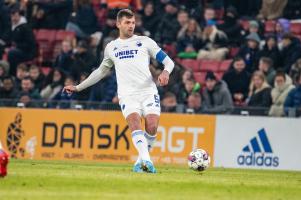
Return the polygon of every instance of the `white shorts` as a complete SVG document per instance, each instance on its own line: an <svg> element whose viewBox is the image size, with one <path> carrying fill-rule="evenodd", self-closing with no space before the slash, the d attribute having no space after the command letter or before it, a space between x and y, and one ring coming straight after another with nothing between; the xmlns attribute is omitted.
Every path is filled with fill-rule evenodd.
<svg viewBox="0 0 301 200"><path fill-rule="evenodd" d="M133 113L137 113L141 116L145 116L149 114L155 114L160 116L160 110L161 112L160 103L160 98L158 94L150 94L144 95L138 94L140 95L131 95L122 97L119 99L119 103L121 108L121 110L125 118L129 115Z"/></svg>

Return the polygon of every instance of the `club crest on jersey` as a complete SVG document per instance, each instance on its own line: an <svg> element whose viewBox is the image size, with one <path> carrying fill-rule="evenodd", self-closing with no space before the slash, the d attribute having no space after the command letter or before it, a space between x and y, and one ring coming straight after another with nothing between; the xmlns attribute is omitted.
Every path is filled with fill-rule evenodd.
<svg viewBox="0 0 301 200"><path fill-rule="evenodd" d="M125 51L120 51L115 53L115 57L121 59L134 58L135 54L136 56L138 52L138 50L123 50Z"/></svg>
<svg viewBox="0 0 301 200"><path fill-rule="evenodd" d="M139 47L143 46L141 45L143 44L139 41L137 41L136 45Z"/></svg>

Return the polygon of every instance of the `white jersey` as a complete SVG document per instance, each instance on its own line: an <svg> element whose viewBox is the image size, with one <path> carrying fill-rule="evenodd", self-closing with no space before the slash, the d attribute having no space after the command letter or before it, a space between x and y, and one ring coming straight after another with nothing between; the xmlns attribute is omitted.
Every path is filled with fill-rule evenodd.
<svg viewBox="0 0 301 200"><path fill-rule="evenodd" d="M155 82L154 84L153 78L149 69L150 57L155 58L160 60L160 55L157 54L162 50L150 37L133 35L131 38L125 39L121 39L119 38L115 40L110 42L106 47L104 51L104 55L103 64L108 67L115 65L115 69L116 73L118 88L118 97L130 95L141 94L157 94L157 88Z"/></svg>

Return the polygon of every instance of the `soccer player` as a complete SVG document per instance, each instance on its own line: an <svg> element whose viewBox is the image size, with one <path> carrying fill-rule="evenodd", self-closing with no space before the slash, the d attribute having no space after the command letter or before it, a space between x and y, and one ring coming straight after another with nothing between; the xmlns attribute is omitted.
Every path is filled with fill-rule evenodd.
<svg viewBox="0 0 301 200"><path fill-rule="evenodd" d="M158 78L159 84L163 86L167 85L169 80L169 76L174 67L173 61L160 48L153 40L145 36L140 36L134 35L135 23L135 17L133 12L128 9L123 9L118 12L117 17L117 26L119 30L119 38L109 43L104 50L104 58L100 66L89 75L89 77L77 86L65 86L63 90L70 94L73 92L78 92L96 83L107 75L114 64L117 78L119 103L125 118L132 133L132 141L139 154L138 159L134 165L133 172L142 172L155 173L156 170L150 158L149 151L153 144L156 136L160 113L160 100L157 89L152 77L149 69L150 57L154 58L164 65L164 69ZM142 130L141 117L145 118L145 131Z"/></svg>

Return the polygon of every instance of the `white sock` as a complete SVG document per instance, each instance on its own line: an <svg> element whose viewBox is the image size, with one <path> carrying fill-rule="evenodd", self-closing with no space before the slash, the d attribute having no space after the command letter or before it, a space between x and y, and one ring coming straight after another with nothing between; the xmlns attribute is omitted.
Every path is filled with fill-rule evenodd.
<svg viewBox="0 0 301 200"><path fill-rule="evenodd" d="M132 139L133 143L139 154L138 156L138 160L140 159L150 161L150 156L148 150L148 143L144 135L144 132L141 130L137 130L132 132Z"/></svg>
<svg viewBox="0 0 301 200"><path fill-rule="evenodd" d="M148 150L150 151L153 146L154 143L156 139L157 135L151 135L146 132L144 132L144 135L147 140L148 144Z"/></svg>

